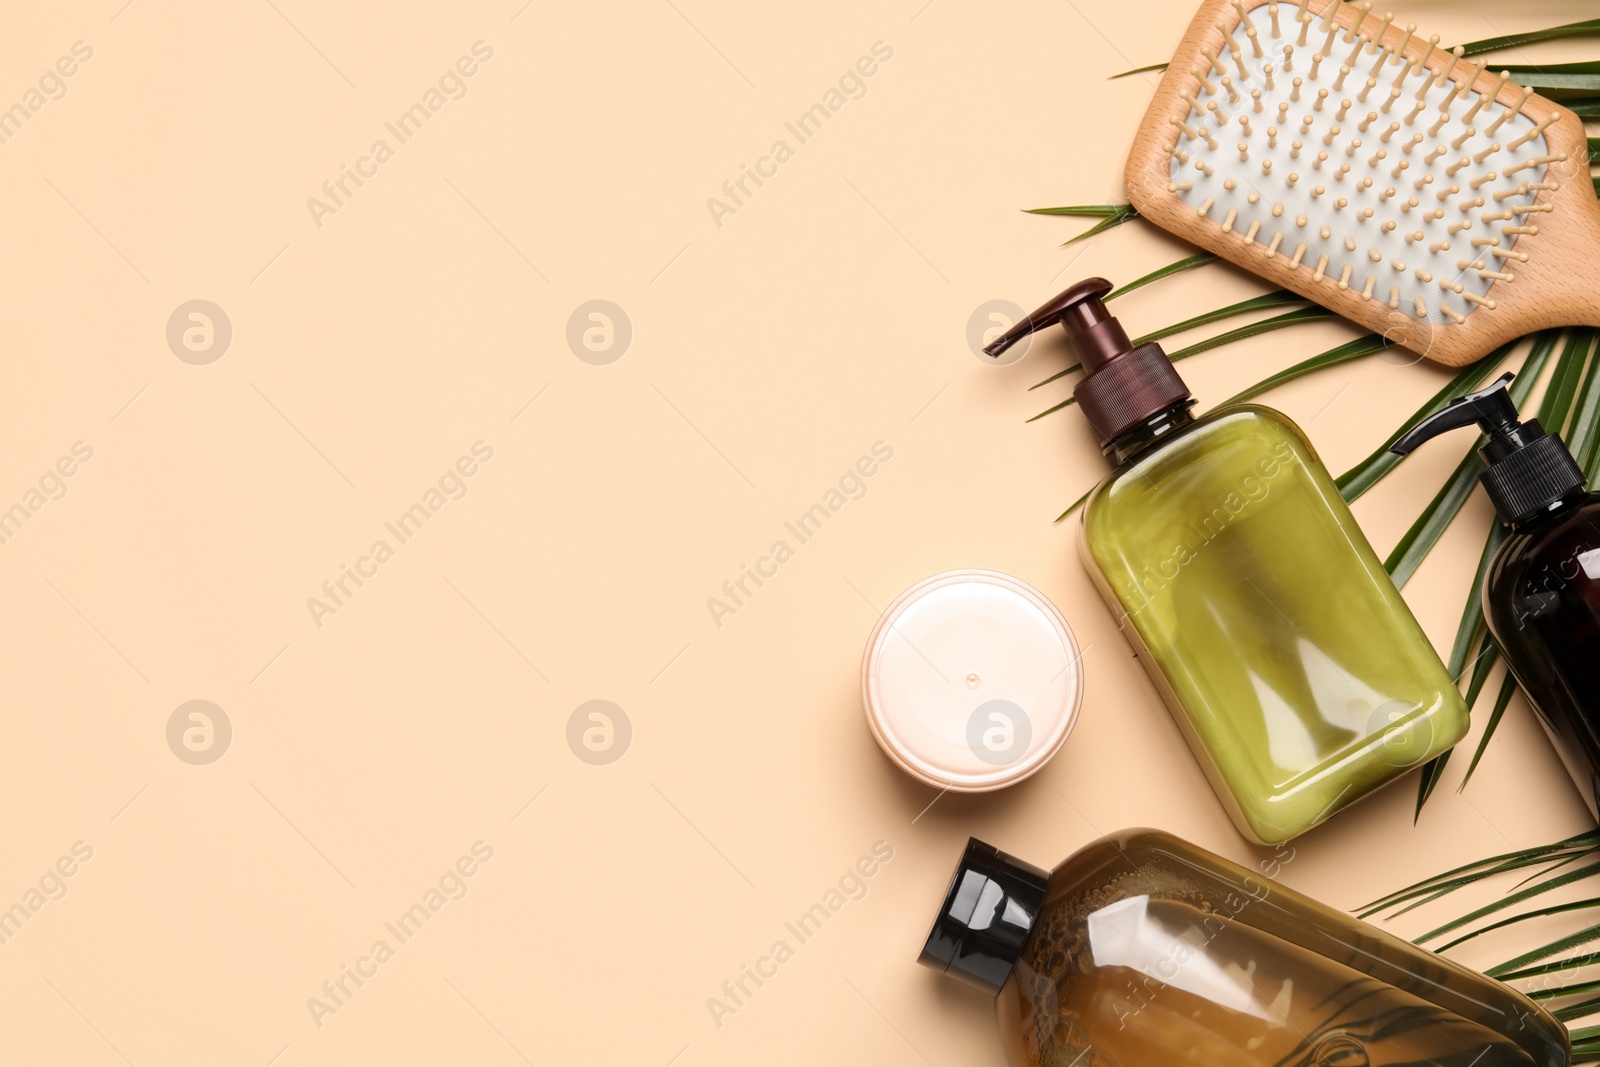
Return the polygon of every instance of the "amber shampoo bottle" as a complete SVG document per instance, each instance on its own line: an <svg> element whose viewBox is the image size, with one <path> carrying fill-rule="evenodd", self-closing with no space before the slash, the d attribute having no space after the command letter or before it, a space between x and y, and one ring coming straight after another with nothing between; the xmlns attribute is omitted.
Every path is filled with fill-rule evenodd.
<svg viewBox="0 0 1600 1067"><path fill-rule="evenodd" d="M1513 376L1508 373L1484 390L1458 399L1416 426L1396 442L1391 451L1405 455L1430 438L1447 430L1476 425L1486 434L1478 453L1486 465L1480 479L1501 519L1503 540L1483 575L1482 608L1489 629L1593 815L1600 819L1600 497L1586 490L1586 476L1558 435L1546 432L1536 420L1521 421L1506 386Z"/></svg>
<svg viewBox="0 0 1600 1067"><path fill-rule="evenodd" d="M1561 1067L1568 1063L1569 1033L1551 1015L1519 992L1342 914L1211 853L1157 831L1129 830L1088 845L1049 873L971 839L919 961L995 996L1001 1035L1011 1067L1353 1067L1432 1064L1436 1067Z"/></svg>

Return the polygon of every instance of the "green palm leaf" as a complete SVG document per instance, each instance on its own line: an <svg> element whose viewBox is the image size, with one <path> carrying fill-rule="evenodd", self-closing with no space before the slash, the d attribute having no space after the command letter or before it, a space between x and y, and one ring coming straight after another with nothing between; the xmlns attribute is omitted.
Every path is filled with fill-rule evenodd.
<svg viewBox="0 0 1600 1067"><path fill-rule="evenodd" d="M1299 309L1236 328L1218 336L1201 341L1172 353L1169 358L1176 361L1258 335L1302 323L1337 318L1336 313L1318 306Z"/></svg>
<svg viewBox="0 0 1600 1067"><path fill-rule="evenodd" d="M1402 457L1388 450L1403 435L1427 417L1446 406L1450 401L1476 390L1488 376L1514 349L1519 342L1512 342L1488 356L1461 369L1445 386L1389 436L1372 454L1335 480L1347 503L1352 503L1376 484L1401 461Z"/></svg>
<svg viewBox="0 0 1600 1067"><path fill-rule="evenodd" d="M1507 976L1517 973L1529 964L1536 963L1574 948L1600 940L1600 925L1592 925L1574 933L1564 936L1493 967L1486 969L1484 973L1492 977ZM1581 910L1587 910L1594 905L1583 905Z"/></svg>
<svg viewBox="0 0 1600 1067"><path fill-rule="evenodd" d="M1419 822L1422 809L1438 786L1453 750L1444 752L1430 760L1423 766L1419 779L1419 789L1413 817L1414 825Z"/></svg>
<svg viewBox="0 0 1600 1067"><path fill-rule="evenodd" d="M1531 989L1525 991L1525 995L1534 1000L1542 1000L1557 999L1568 996L1600 991L1600 978L1594 981L1575 983L1559 986Z"/></svg>
<svg viewBox="0 0 1600 1067"><path fill-rule="evenodd" d="M1505 539L1506 532L1502 524L1493 523L1486 538L1478 566L1471 584L1448 662L1448 668L1452 677L1458 680L1468 667L1467 657L1485 633L1486 625L1481 609L1483 581L1493 557ZM1487 647L1478 655L1478 662L1487 657L1492 661L1498 650L1490 651ZM1469 685L1469 694L1475 694L1475 690Z"/></svg>
<svg viewBox="0 0 1600 1067"><path fill-rule="evenodd" d="M1547 64L1543 66L1523 65L1512 65L1502 68L1510 73L1515 84L1531 87L1542 94L1556 98L1600 91L1600 63L1590 62L1579 62L1562 64Z"/></svg>
<svg viewBox="0 0 1600 1067"><path fill-rule="evenodd" d="M1504 676L1490 718L1458 791L1464 790L1467 784L1477 767L1509 704L1510 700L1516 689L1516 681L1509 669ZM1487 675L1487 668L1483 674Z"/></svg>
<svg viewBox="0 0 1600 1067"><path fill-rule="evenodd" d="M1488 933L1534 919L1572 912L1587 910L1600 906L1600 898L1589 898L1582 900L1558 904L1530 910L1486 925L1465 934L1439 947L1436 951L1442 953Z"/></svg>
<svg viewBox="0 0 1600 1067"><path fill-rule="evenodd" d="M1521 849L1488 857L1453 869L1388 894L1362 907L1357 912L1358 917L1367 918L1392 907L1432 895L1441 891L1448 893L1490 877L1558 860L1589 855L1600 849L1600 830L1591 830L1551 844Z"/></svg>
<svg viewBox="0 0 1600 1067"><path fill-rule="evenodd" d="M1485 465L1474 449L1461 461L1429 504L1385 560L1385 566L1397 586L1402 588L1456 516L1475 487Z"/></svg>
<svg viewBox="0 0 1600 1067"><path fill-rule="evenodd" d="M1573 1063L1588 1062L1600 1055L1600 1029L1600 1025L1591 1027L1572 1029L1570 1035L1572 1046Z"/></svg>
<svg viewBox="0 0 1600 1067"><path fill-rule="evenodd" d="M1093 487L1086 492L1064 510L1061 514L1057 516L1054 522L1059 523L1065 519L1085 503L1093 491Z"/></svg>
<svg viewBox="0 0 1600 1067"><path fill-rule="evenodd" d="M1600 873L1600 861L1542 880L1529 887L1507 895L1466 915L1446 923L1416 938L1416 943L1421 944L1434 940L1488 916L1493 915L1533 898Z"/></svg>
<svg viewBox="0 0 1600 1067"><path fill-rule="evenodd" d="M1106 205L1079 205L1029 209L1025 209L1025 213L1045 215L1100 218L1118 216L1133 210L1129 204L1110 204Z"/></svg>
<svg viewBox="0 0 1600 1067"><path fill-rule="evenodd" d="M1100 218L1099 222L1090 228L1065 242L1063 247L1084 240L1139 217L1137 210L1129 204L1111 205L1088 205L1027 209L1027 213L1041 215Z"/></svg>
<svg viewBox="0 0 1600 1067"><path fill-rule="evenodd" d="M1221 258L1210 252L1202 252L1184 259L1143 276L1114 290L1105 299L1109 301L1151 283L1173 275L1218 261Z"/></svg>
<svg viewBox="0 0 1600 1067"><path fill-rule="evenodd" d="M1600 998L1591 998L1566 1007L1554 1009L1551 1013L1558 1021L1564 1022L1594 1014L1600 1007Z"/></svg>
<svg viewBox="0 0 1600 1067"><path fill-rule="evenodd" d="M1591 354L1565 437L1569 448L1585 472L1592 472L1596 454L1600 449L1600 361ZM1585 331L1592 346L1600 339L1600 331Z"/></svg>
<svg viewBox="0 0 1600 1067"><path fill-rule="evenodd" d="M1462 46L1464 55L1476 55L1486 52L1510 48L1519 48L1528 44L1571 37L1600 34L1600 19L1593 19L1520 34L1495 37L1467 43Z"/></svg>
<svg viewBox="0 0 1600 1067"><path fill-rule="evenodd" d="M1573 402L1584 377L1592 344L1592 335L1589 331L1575 330L1567 336L1567 343L1540 406L1538 418L1542 426L1550 428L1552 432L1561 432L1566 426Z"/></svg>
<svg viewBox="0 0 1600 1067"><path fill-rule="evenodd" d="M1108 80L1115 80L1138 74L1166 70L1170 64L1165 62L1161 62L1128 70L1111 76Z"/></svg>
<svg viewBox="0 0 1600 1067"><path fill-rule="evenodd" d="M1512 971L1505 971L1491 976L1508 982L1570 971L1596 963L1600 963L1600 953L1585 953L1577 956L1569 957Z"/></svg>
<svg viewBox="0 0 1600 1067"><path fill-rule="evenodd" d="M1235 394L1216 406L1222 407L1245 402L1261 395L1281 385L1314 372L1381 352L1390 347L1383 337L1372 333L1298 363L1265 379Z"/></svg>
<svg viewBox="0 0 1600 1067"><path fill-rule="evenodd" d="M1136 338L1133 344L1140 345L1162 340L1185 331L1242 314L1279 307L1305 303L1305 299L1297 294L1287 290L1279 290L1262 296L1247 299L1210 312L1206 312Z"/></svg>

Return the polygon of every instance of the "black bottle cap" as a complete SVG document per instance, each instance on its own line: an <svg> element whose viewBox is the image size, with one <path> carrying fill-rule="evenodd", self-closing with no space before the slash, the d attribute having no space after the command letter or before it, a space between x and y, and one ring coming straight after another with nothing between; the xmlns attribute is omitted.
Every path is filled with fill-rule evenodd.
<svg viewBox="0 0 1600 1067"><path fill-rule="evenodd" d="M1085 373L1073 393L1102 446L1174 404L1189 399L1189 391L1160 346L1151 342L1135 348L1117 319L1109 313L1103 301L1112 290L1111 282L1093 277L1072 286L1035 311L983 350L994 358L1026 336L1051 325L1061 324Z"/></svg>
<svg viewBox="0 0 1600 1067"><path fill-rule="evenodd" d="M1564 497L1583 488L1587 479L1559 436L1547 433L1535 418L1519 423L1517 409L1506 388L1515 375L1507 372L1484 390L1458 398L1417 425L1393 444L1390 451L1406 456L1423 442L1443 432L1475 424L1488 436L1478 451L1487 467L1479 478L1502 520L1512 525L1528 521Z"/></svg>
<svg viewBox="0 0 1600 1067"><path fill-rule="evenodd" d="M996 996L1009 976L1043 904L1049 874L972 837L957 868L939 914L917 962L957 978Z"/></svg>

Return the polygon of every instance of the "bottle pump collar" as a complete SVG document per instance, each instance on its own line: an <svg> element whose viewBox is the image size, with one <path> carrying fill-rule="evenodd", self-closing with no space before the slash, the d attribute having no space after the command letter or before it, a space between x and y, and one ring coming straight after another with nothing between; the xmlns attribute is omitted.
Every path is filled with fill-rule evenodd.
<svg viewBox="0 0 1600 1067"><path fill-rule="evenodd" d="M1425 441L1444 432L1472 425L1480 427L1487 438L1478 451L1487 466L1480 479L1500 517L1513 526L1532 519L1564 497L1583 488L1587 479L1559 436L1547 433L1535 418L1521 422L1507 386L1515 377L1509 371L1483 390L1456 399L1414 427L1391 446L1390 451L1405 456Z"/></svg>
<svg viewBox="0 0 1600 1067"><path fill-rule="evenodd" d="M983 350L994 358L1025 337L1052 325L1061 324L1085 374L1073 393L1102 445L1174 405L1190 398L1189 391L1158 344L1151 343L1134 347L1120 323L1106 308L1104 301L1113 288L1109 281L1094 277L1072 286L1033 312Z"/></svg>

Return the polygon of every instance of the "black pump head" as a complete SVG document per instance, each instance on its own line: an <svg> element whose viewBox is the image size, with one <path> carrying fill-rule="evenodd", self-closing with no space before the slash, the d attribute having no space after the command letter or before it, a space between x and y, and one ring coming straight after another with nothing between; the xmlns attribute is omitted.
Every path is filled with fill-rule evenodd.
<svg viewBox="0 0 1600 1067"><path fill-rule="evenodd" d="M1391 446L1390 451L1405 456L1425 441L1444 432L1476 424L1487 437L1478 452L1487 466L1480 479L1502 520L1514 525L1531 519L1567 495L1584 487L1584 474L1559 437L1546 432L1535 418L1520 422L1517 409L1507 387L1515 376L1509 371L1483 390L1456 399L1408 431Z"/></svg>
<svg viewBox="0 0 1600 1067"><path fill-rule="evenodd" d="M1423 442L1443 432L1475 424L1479 425L1492 441L1505 440L1525 444L1545 435L1536 420L1520 424L1518 411L1508 391L1509 384L1514 378L1514 373L1507 372L1483 390L1453 400L1444 408L1425 419L1395 442L1389 451L1406 456Z"/></svg>

